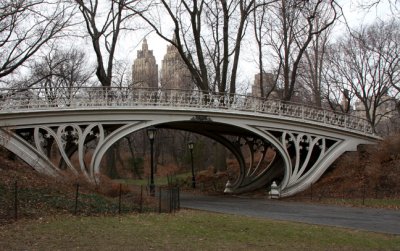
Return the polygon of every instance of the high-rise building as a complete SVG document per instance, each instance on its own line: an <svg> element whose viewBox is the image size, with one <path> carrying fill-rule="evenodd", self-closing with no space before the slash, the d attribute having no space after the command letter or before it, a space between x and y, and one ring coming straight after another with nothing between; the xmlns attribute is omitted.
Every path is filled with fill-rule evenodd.
<svg viewBox="0 0 400 251"><path fill-rule="evenodd" d="M176 47L172 45L167 45L167 52L164 57L162 61L161 78L161 88L166 89L174 89L189 90L193 88L193 83L190 72L187 67L180 55ZM175 35L172 41L176 41Z"/></svg>
<svg viewBox="0 0 400 251"><path fill-rule="evenodd" d="M132 84L134 88L158 88L158 66L152 50L148 50L148 45L145 37L142 44L142 50L137 50L137 57L134 61L132 68Z"/></svg>
<svg viewBox="0 0 400 251"><path fill-rule="evenodd" d="M276 88L275 89L274 86L274 74L270 73L263 73L262 85L263 91L264 96L269 93L271 98L278 98L278 94ZM254 83L252 86L252 96L257 97L261 97L261 88L260 83L261 75L262 74L258 73L255 76ZM274 88L275 90L271 92L271 91Z"/></svg>

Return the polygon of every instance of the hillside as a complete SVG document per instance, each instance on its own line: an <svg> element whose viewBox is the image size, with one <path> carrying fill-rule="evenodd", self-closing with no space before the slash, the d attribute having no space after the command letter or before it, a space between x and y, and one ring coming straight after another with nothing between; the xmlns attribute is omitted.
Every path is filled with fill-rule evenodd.
<svg viewBox="0 0 400 251"><path fill-rule="evenodd" d="M141 192L141 186L134 186L122 185L103 177L100 186L95 185L87 182L84 178L74 177L53 178L39 174L29 166L18 159L14 160L10 159L10 154L5 150L0 148L0 225L6 223L11 222L15 220L15 197L17 197L17 213L18 219L23 218L38 218L58 214L77 214L82 215L115 214L122 212L132 212L153 211L158 210L158 205L154 198L150 197L145 189ZM80 196L76 197L78 187L79 195ZM17 186L17 194L14 192Z"/></svg>
<svg viewBox="0 0 400 251"><path fill-rule="evenodd" d="M395 135L375 145L364 145L359 147L357 152L348 152L341 156L327 171L316 184L305 191L295 196L291 199L308 198L314 198L314 200L320 200L324 198L350 198L393 199L400 199L400 135Z"/></svg>
<svg viewBox="0 0 400 251"><path fill-rule="evenodd" d="M20 160L12 160L9 153L5 149L0 149L0 223L9 221L13 219L13 199L16 180L18 186L19 208L19 217L40 217L44 215L51 215L57 213L73 213L76 190L76 183L80 184L80 191L79 214L114 213L118 211L118 203L119 185L105 178L101 186L96 186L89 184L82 179L73 178L67 179L56 179L41 175ZM350 152L345 154L334 163L317 183L305 191L285 200L302 200L327 203L338 203L338 199L363 199L363 204L365 199L395 199L395 203L384 207L399 208L400 188L400 136L398 135L387 139L376 145L361 146L357 152ZM222 191L226 179L224 175L218 177L214 174L207 178L199 174L197 178L199 185L198 190L203 192ZM138 210L138 196L140 192L132 188L124 187L122 192L124 197L124 201L131 201L131 204L123 204L123 210L128 211ZM266 189L247 196L266 195ZM185 184L189 187L191 183L189 178ZM147 199L146 204L155 204ZM337 199L333 202L328 200L332 198Z"/></svg>

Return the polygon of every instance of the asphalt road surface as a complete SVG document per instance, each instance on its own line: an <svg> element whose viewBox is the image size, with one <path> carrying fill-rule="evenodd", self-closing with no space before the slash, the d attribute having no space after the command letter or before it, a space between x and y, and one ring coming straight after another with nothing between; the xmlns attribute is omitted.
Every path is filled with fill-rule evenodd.
<svg viewBox="0 0 400 251"><path fill-rule="evenodd" d="M400 211L382 209L360 208L343 207L326 205L312 204L265 199L257 199L228 196L208 196L188 194L181 194L181 207L230 214L271 219L275 220L290 221L322 225L334 226L376 232L395 234L400 234Z"/></svg>

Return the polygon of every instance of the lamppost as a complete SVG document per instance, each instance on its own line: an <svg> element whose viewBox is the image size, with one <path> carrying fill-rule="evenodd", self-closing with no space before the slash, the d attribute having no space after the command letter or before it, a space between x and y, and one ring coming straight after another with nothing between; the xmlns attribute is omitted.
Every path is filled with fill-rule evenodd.
<svg viewBox="0 0 400 251"><path fill-rule="evenodd" d="M192 188L195 188L196 184L194 171L193 160L193 152L194 144L191 140L188 144L188 147L190 151L191 157L191 163L192 179Z"/></svg>
<svg viewBox="0 0 400 251"><path fill-rule="evenodd" d="M156 133L156 129L155 127L151 127L147 129L147 135L150 141L150 147L151 151L150 152L151 156L150 167L150 194L151 196L155 196L155 192L154 177L154 171L153 146L154 140Z"/></svg>

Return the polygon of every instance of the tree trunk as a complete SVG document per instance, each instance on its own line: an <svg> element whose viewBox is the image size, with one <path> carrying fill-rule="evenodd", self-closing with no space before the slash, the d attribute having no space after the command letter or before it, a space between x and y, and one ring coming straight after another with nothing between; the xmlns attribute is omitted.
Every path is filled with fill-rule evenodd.
<svg viewBox="0 0 400 251"><path fill-rule="evenodd" d="M226 150L224 146L218 143L215 143L214 146L214 167L215 172L220 171L225 171L227 170L227 166L226 162L227 154Z"/></svg>

